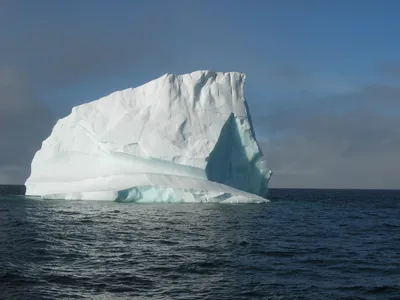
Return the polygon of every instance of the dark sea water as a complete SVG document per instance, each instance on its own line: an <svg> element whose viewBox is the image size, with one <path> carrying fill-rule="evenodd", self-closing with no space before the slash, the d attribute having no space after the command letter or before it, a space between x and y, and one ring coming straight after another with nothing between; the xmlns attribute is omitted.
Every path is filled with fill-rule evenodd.
<svg viewBox="0 0 400 300"><path fill-rule="evenodd" d="M7 187L0 198L0 299L400 299L400 191L286 190L270 190L272 203L245 205L180 204L156 205L141 205L125 203L87 201L46 201L26 199L22 196L6 196Z"/></svg>

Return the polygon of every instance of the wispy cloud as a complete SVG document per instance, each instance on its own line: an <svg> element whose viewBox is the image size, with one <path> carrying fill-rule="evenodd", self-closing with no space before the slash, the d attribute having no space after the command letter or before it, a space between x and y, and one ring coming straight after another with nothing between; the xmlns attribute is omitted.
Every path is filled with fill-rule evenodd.
<svg viewBox="0 0 400 300"><path fill-rule="evenodd" d="M284 91L288 89L293 91L306 93L310 96L315 96L322 97L334 94L340 94L352 92L357 90L357 84L351 76L338 74L334 74L327 72L309 71L299 67L287 66L282 66L277 68L272 69L269 73L268 79Z"/></svg>
<svg viewBox="0 0 400 300"><path fill-rule="evenodd" d="M391 78L400 79L400 62L392 62L390 63L386 63L380 66L378 69L381 74L391 77Z"/></svg>
<svg viewBox="0 0 400 300"><path fill-rule="evenodd" d="M400 170L398 163L400 150L400 136L398 132L400 125L400 88L395 86L375 85L366 85L357 92L348 93L313 99L313 105L312 109L302 111L295 107L270 111L264 118L264 129L269 132L269 143L263 147L268 155L271 168L275 170L275 176L271 182L272 186L283 187L297 187L362 188L399 188L400 180L397 175ZM388 109L380 109L384 105Z"/></svg>

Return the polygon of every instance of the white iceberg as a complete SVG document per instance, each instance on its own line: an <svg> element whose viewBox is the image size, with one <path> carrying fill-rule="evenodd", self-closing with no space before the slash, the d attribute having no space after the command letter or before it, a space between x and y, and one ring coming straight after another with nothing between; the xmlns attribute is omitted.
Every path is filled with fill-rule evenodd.
<svg viewBox="0 0 400 300"><path fill-rule="evenodd" d="M70 115L58 121L38 152L34 156L31 167L31 174L25 183L27 195L59 199L111 200L145 202L265 202L271 173L267 167L266 161L256 141L251 119L243 93L245 74L234 72L197 71L190 74L180 75L168 74L138 87L119 91L95 101L74 107Z"/></svg>

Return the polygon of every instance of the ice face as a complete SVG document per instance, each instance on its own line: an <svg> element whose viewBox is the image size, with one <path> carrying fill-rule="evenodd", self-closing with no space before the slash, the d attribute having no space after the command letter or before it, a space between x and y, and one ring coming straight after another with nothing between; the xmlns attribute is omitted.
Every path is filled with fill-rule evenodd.
<svg viewBox="0 0 400 300"><path fill-rule="evenodd" d="M67 199L90 199L144 202L148 201L185 202L262 202L267 193L270 174L264 157L256 141L249 112L243 93L245 75L237 72L223 73L199 71L190 74L180 75L165 75L137 88L117 92L93 102L74 107L70 115L58 121L51 134L44 142L32 161L32 172L26 183L28 195Z"/></svg>

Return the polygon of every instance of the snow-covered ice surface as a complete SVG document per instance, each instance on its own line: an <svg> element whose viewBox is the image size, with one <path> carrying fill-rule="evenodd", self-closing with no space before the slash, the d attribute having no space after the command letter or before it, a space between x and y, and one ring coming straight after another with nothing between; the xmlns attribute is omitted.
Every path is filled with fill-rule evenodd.
<svg viewBox="0 0 400 300"><path fill-rule="evenodd" d="M45 198L131 201L146 202L265 202L271 173L267 167L266 161L256 141L251 119L243 93L245 74L234 72L197 71L190 74L180 75L167 74L136 88L119 91L95 101L74 107L70 115L58 121L50 134L32 160L31 175L26 182L27 194Z"/></svg>

